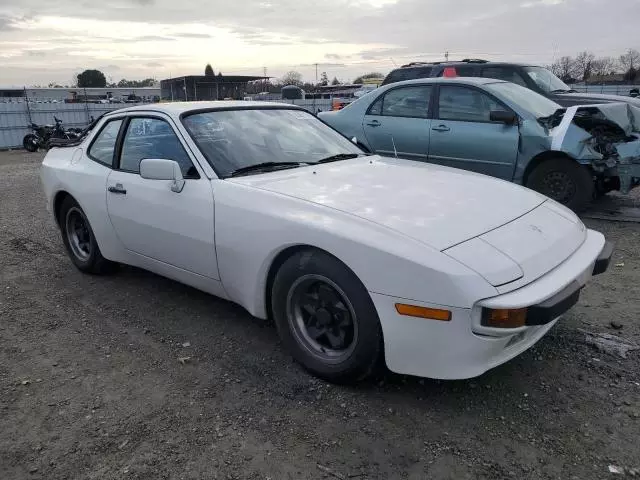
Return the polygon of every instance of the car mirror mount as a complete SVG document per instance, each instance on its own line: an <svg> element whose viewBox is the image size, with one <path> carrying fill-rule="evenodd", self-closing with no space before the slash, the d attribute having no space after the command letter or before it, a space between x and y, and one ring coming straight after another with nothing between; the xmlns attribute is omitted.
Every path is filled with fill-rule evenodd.
<svg viewBox="0 0 640 480"><path fill-rule="evenodd" d="M501 110L490 111L490 121L503 123L507 125L513 125L517 123L518 119L517 115L512 112Z"/></svg>
<svg viewBox="0 0 640 480"><path fill-rule="evenodd" d="M180 166L176 161L167 159L143 159L140 163L140 176L143 178L153 180L172 180L171 191L179 193L183 190L185 183Z"/></svg>

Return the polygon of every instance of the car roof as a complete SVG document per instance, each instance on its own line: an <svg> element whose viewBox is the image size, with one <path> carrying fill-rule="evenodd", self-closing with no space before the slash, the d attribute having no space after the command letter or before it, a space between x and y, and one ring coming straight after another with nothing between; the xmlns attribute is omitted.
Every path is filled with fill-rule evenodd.
<svg viewBox="0 0 640 480"><path fill-rule="evenodd" d="M418 68L428 66L434 67L439 66L479 66L477 67L486 66L514 66L523 67L538 66L536 65L513 62L487 61L444 61L440 62L416 62L404 65L403 65L395 70Z"/></svg>
<svg viewBox="0 0 640 480"><path fill-rule="evenodd" d="M451 78L443 77L438 77L436 78L424 78L401 81L388 84L383 87L391 86L432 83L446 83L472 85L481 85L503 83L509 83L498 79L478 77L455 77Z"/></svg>
<svg viewBox="0 0 640 480"><path fill-rule="evenodd" d="M234 100L230 101L204 101L182 102L173 102L148 104L122 108L109 113L110 114L130 112L158 112L178 116L188 112L239 109L257 109L272 108L303 109L294 105L283 103L252 101L247 101Z"/></svg>

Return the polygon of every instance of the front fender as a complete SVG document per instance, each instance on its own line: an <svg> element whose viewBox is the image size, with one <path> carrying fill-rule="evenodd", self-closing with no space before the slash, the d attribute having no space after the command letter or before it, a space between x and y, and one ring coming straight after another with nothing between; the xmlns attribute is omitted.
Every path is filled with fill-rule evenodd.
<svg viewBox="0 0 640 480"><path fill-rule="evenodd" d="M335 256L354 272L370 292L448 306L470 308L475 300L495 295L497 291L475 272L433 248L390 229L337 210L278 194L243 185L220 181L214 184L216 211L216 248L221 279L229 298L243 306L254 316L266 319L265 292L268 273L276 256L285 249L299 244L319 248Z"/></svg>

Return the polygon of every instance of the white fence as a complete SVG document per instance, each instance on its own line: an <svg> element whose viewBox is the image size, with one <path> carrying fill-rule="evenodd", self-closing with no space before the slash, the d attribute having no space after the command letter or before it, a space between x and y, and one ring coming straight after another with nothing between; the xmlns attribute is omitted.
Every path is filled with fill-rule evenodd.
<svg viewBox="0 0 640 480"><path fill-rule="evenodd" d="M614 95L629 96L632 89L640 89L640 85L570 85L570 87L582 93L605 94L610 95Z"/></svg>
<svg viewBox="0 0 640 480"><path fill-rule="evenodd" d="M40 125L55 124L54 116L59 118L65 127L84 127L89 123L92 117L96 118L106 112L122 108L123 104L63 103L32 103L22 102L20 103L0 103L0 149L15 148L22 146L24 136L31 131L29 126L32 122Z"/></svg>
<svg viewBox="0 0 640 480"><path fill-rule="evenodd" d="M22 147L24 136L31 131L29 126L32 122L40 125L55 124L54 116L62 120L64 127L84 127L90 122L91 117L96 118L106 112L133 105L111 104L77 103L4 103L0 103L0 149L15 148ZM313 114L331 109L331 99L317 99L315 100L281 100L277 102L293 104L303 107Z"/></svg>

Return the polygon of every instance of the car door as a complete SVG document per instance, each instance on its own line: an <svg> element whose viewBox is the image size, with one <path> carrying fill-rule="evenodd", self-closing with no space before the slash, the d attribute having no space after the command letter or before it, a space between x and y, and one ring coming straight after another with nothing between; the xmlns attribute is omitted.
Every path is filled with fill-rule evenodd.
<svg viewBox="0 0 640 480"><path fill-rule="evenodd" d="M110 220L117 235L128 251L194 273L215 279L219 279L214 242L214 206L211 182L201 174L168 117L158 116L130 116L121 130L115 167L107 179L107 206ZM180 193L171 190L171 181L143 179L139 173L140 161L146 158L175 160L180 165L186 184Z"/></svg>
<svg viewBox="0 0 640 480"><path fill-rule="evenodd" d="M449 85L439 84L437 102L431 128L429 156L430 162L473 171L512 181L518 153L519 135L518 126L490 121L490 112L495 110L510 111L507 107L485 92L476 87L461 85Z"/></svg>
<svg viewBox="0 0 640 480"><path fill-rule="evenodd" d="M429 148L429 130L431 122L429 115L433 87L429 85L413 85L394 88L387 91L370 106L363 119L363 128L369 145L375 153L388 156L396 156L412 160L426 161Z"/></svg>

